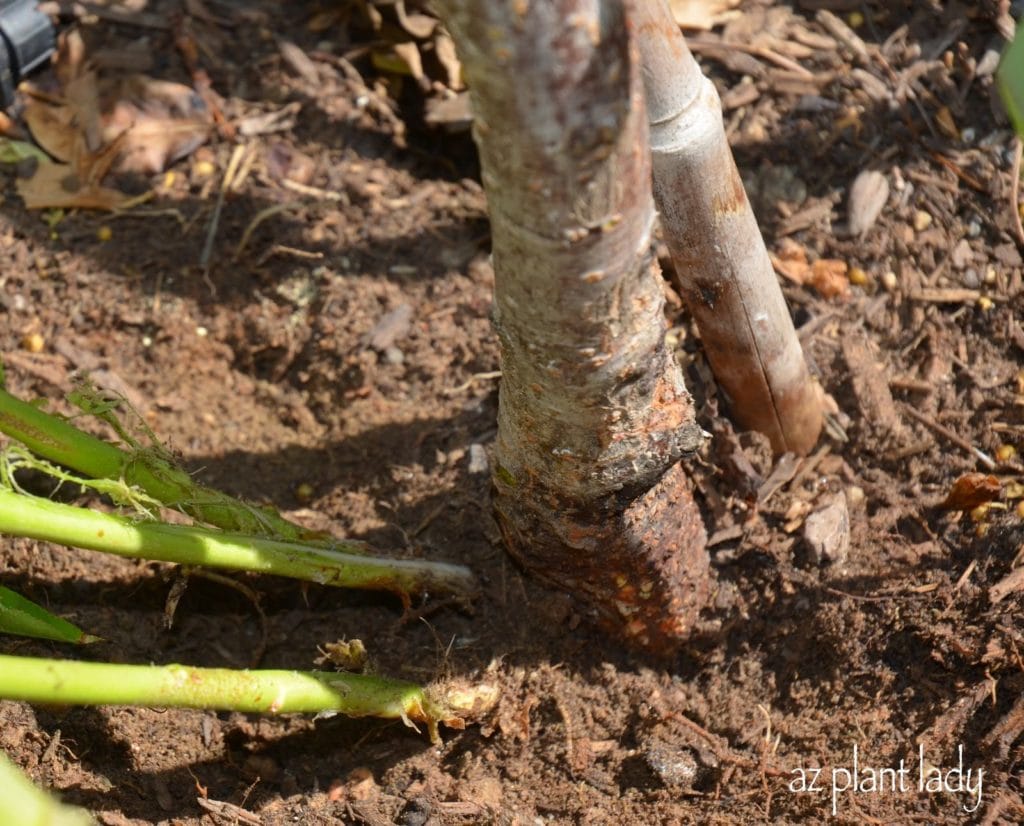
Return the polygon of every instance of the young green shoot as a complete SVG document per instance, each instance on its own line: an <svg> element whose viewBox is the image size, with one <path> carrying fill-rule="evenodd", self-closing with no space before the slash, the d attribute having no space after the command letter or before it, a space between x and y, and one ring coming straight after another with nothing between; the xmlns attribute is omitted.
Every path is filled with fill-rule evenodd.
<svg viewBox="0 0 1024 826"><path fill-rule="evenodd" d="M54 615L43 608L8 588L0 586L0 633L33 637L74 644L86 644L101 641L101 638L86 633L68 621Z"/></svg>
<svg viewBox="0 0 1024 826"><path fill-rule="evenodd" d="M84 810L62 804L56 798L36 786L0 751L0 823L27 826L95 826L96 821Z"/></svg>
<svg viewBox="0 0 1024 826"><path fill-rule="evenodd" d="M375 717L401 720L415 729L418 722L425 725L433 742L438 742L438 724L460 729L489 711L497 700L497 688L485 683L472 687L437 686L425 688L413 683L374 676L336 672L282 670L241 670L191 667L177 664L154 666L72 661L0 655L0 698L58 705L177 707L278 714L285 713L337 713L352 717Z"/></svg>
<svg viewBox="0 0 1024 826"><path fill-rule="evenodd" d="M471 594L475 586L473 576L464 566L416 559L389 559L335 551L313 544L286 541L207 528L134 519L98 512L0 488L0 533L15 535L122 556L228 570L247 571L283 576L338 587L385 590L404 595L422 593Z"/></svg>

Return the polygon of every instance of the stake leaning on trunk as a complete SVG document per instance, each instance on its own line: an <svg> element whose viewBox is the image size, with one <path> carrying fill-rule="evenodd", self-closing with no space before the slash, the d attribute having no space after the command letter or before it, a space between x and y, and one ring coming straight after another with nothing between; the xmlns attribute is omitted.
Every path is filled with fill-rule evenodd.
<svg viewBox="0 0 1024 826"><path fill-rule="evenodd" d="M538 0L522 3L481 0L438 0L457 46L473 97L474 126L491 220L495 274L494 324L501 343L503 373L494 474L496 512L508 549L532 572L581 598L597 617L640 646L659 652L670 651L686 638L707 596L709 578L704 529L679 459L702 441L679 367L666 345L660 272L649 250L654 214L638 58L621 3L604 0Z"/></svg>
<svg viewBox="0 0 1024 826"><path fill-rule="evenodd" d="M653 165L654 193L682 295L699 328L702 342L718 383L726 395L733 415L742 426L767 434L776 453L792 451L805 456L817 441L823 421L819 391L809 376L802 349L725 135L719 96L694 60L665 0L641 0L630 10L642 56Z"/></svg>

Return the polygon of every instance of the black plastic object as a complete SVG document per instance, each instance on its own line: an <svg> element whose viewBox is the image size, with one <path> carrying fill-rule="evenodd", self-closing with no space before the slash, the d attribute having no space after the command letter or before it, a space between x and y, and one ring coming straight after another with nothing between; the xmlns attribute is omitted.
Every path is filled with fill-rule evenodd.
<svg viewBox="0 0 1024 826"><path fill-rule="evenodd" d="M6 108L13 102L15 90L21 79L49 58L55 49L55 31L50 19L39 11L37 0L0 0L0 107Z"/></svg>

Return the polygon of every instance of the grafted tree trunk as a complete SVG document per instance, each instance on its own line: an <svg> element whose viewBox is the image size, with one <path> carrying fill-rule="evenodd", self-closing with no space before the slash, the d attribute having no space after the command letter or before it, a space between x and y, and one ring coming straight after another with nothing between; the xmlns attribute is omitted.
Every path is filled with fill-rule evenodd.
<svg viewBox="0 0 1024 826"><path fill-rule="evenodd" d="M583 599L598 618L649 650L669 651L687 636L708 593L708 565L704 529L679 459L702 442L681 372L666 344L661 278L650 248L654 212L638 56L619 0L438 0L457 46L473 97L475 130L491 219L495 273L494 323L501 343L503 372L494 476L496 513L508 548L530 571Z"/></svg>
<svg viewBox="0 0 1024 826"><path fill-rule="evenodd" d="M810 378L794 327L727 141L718 94L695 62L665 0L640 0L632 11L641 51L651 133L654 192L681 293L700 330L704 350L735 419L743 426L767 434L776 453L790 451L806 455L817 441L823 421L819 391Z"/></svg>

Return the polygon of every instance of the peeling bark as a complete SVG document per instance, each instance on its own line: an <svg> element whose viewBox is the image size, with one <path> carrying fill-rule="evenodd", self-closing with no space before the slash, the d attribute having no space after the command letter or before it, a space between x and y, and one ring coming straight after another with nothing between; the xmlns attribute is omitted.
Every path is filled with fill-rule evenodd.
<svg viewBox="0 0 1024 826"><path fill-rule="evenodd" d="M776 453L791 451L804 456L815 446L823 422L819 390L812 381L783 296L725 136L719 97L710 81L703 76L664 0L641 0L632 11L643 61L653 164L654 194L660 211L666 241L676 268L680 291L700 331L705 352L735 419L744 427L767 434Z"/></svg>
<svg viewBox="0 0 1024 826"><path fill-rule="evenodd" d="M531 572L581 598L597 618L648 650L669 651L686 637L707 597L709 578L704 529L679 458L698 447L702 437L679 368L666 344L661 279L650 245L654 214L638 58L621 3L604 0L439 0L460 54L474 103L474 127L491 218L495 280L494 325L500 339L503 371L494 480L496 513L509 550Z"/></svg>

